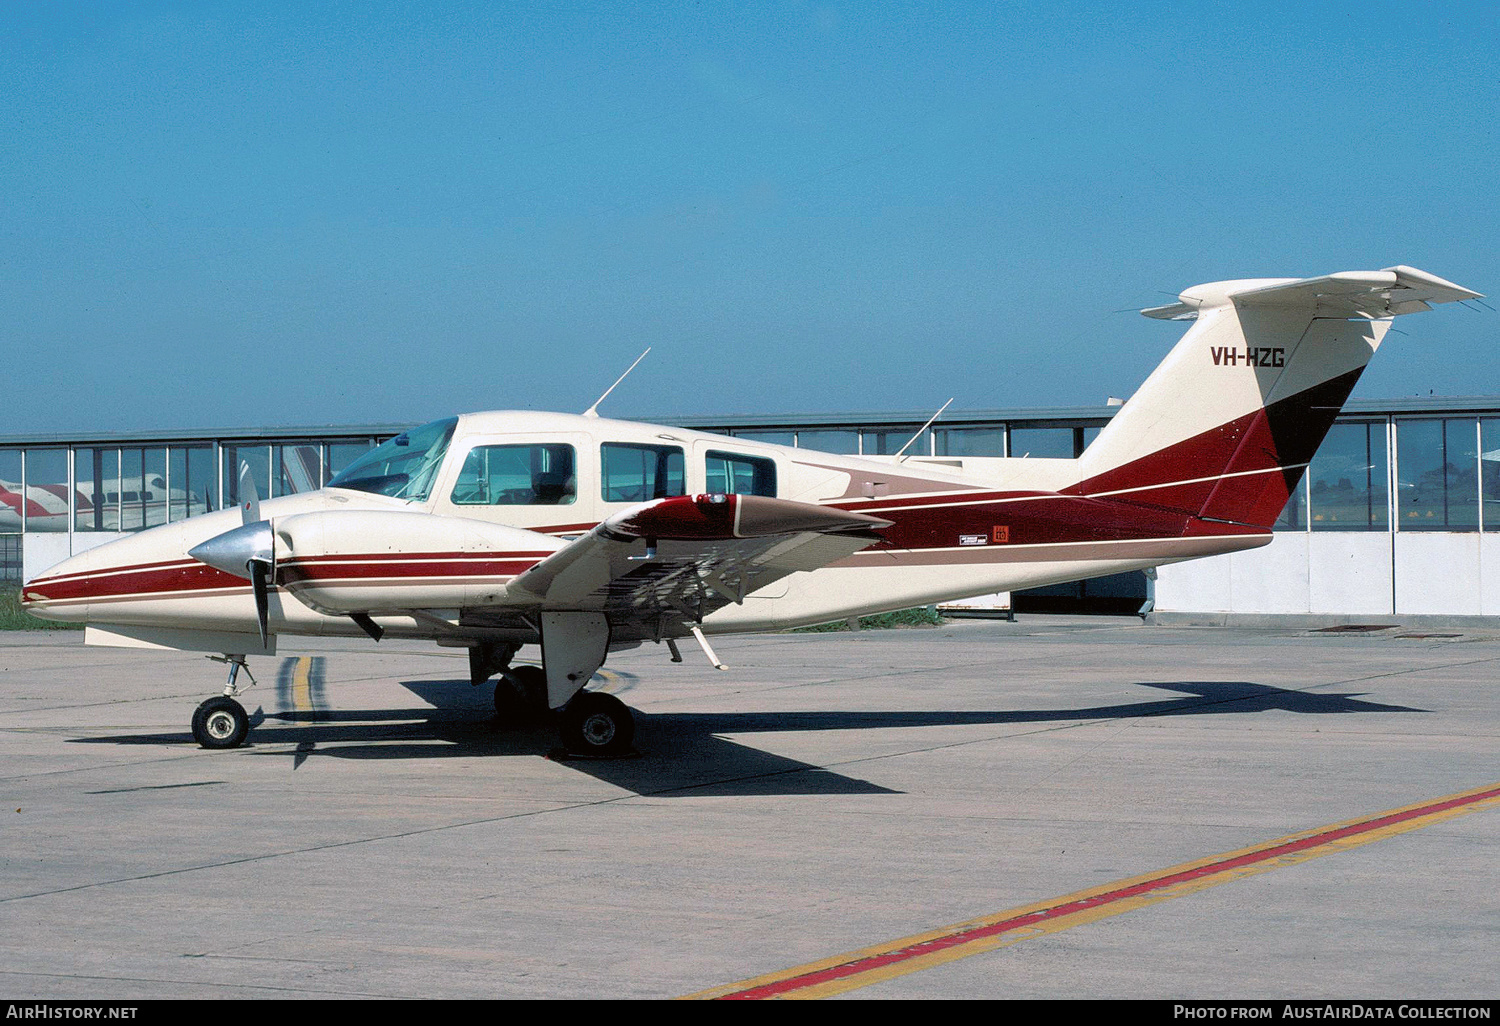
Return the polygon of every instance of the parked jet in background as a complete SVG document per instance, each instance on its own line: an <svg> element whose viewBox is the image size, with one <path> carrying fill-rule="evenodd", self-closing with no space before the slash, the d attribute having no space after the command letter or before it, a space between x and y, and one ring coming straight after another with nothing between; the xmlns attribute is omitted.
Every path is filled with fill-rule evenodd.
<svg viewBox="0 0 1500 1026"><path fill-rule="evenodd" d="M274 654L278 634L422 638L468 649L475 684L501 673L495 701L502 714L525 702L557 711L564 742L577 752L619 753L632 745L633 719L619 699L584 688L614 649L694 638L717 664L705 635L781 628L1139 569L1260 546L1395 316L1480 295L1408 266L1303 279L1257 279L1200 284L1146 316L1197 323L1077 459L874 457L844 456L594 416L518 412L470 414L416 427L373 450L319 489L157 527L74 556L24 585L22 602L36 616L87 623L87 642L222 652L231 664L225 694L203 702L193 720L195 738L206 747L238 746L249 728L235 682L247 656ZM513 663L526 645L540 645L540 667Z"/></svg>

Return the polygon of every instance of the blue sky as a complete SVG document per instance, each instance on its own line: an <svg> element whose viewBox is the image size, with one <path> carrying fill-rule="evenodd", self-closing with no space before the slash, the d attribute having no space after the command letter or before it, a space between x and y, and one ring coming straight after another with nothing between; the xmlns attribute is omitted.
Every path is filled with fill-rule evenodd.
<svg viewBox="0 0 1500 1026"><path fill-rule="evenodd" d="M1500 293L1499 18L1489 4L1342 4L772 3L210 3L6 4L0 12L0 328L11 388L0 433L417 421L474 408L584 409L648 344L654 351L601 411L616 416L936 409L1096 404L1134 389L1181 332L1131 313L1201 281L1411 264L1488 294ZM1500 394L1500 313L1449 307L1401 321L1355 395Z"/></svg>

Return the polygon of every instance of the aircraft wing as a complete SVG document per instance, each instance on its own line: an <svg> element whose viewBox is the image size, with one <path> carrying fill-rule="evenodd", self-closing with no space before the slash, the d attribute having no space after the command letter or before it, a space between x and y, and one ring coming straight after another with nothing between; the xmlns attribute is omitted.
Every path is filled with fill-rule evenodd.
<svg viewBox="0 0 1500 1026"><path fill-rule="evenodd" d="M754 495L698 495L654 500L618 513L521 574L508 585L505 605L527 604L529 596L544 610L591 610L605 613L613 621L624 619L644 624L673 614L691 623L792 573L820 568L874 544L888 521L825 506Z"/></svg>

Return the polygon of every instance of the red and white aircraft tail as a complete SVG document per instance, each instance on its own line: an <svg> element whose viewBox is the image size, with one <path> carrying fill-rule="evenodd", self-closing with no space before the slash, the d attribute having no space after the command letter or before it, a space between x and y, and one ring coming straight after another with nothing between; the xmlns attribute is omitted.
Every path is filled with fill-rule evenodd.
<svg viewBox="0 0 1500 1026"><path fill-rule="evenodd" d="M1268 529L1282 509L1395 316L1430 309L1430 304L1477 298L1479 294L1414 268L1398 266L1377 271L1352 271L1305 279L1254 279L1209 283L1185 290L1176 304L1142 311L1150 318L1197 321L1079 459L1080 482L1070 491L1253 528Z"/></svg>

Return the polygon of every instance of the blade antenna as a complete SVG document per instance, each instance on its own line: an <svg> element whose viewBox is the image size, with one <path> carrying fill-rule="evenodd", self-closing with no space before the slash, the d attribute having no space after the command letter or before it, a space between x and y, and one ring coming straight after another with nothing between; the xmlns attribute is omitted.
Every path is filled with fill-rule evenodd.
<svg viewBox="0 0 1500 1026"><path fill-rule="evenodd" d="M897 462L904 462L903 454L938 418L955 399L951 397L901 448L896 454Z"/></svg>
<svg viewBox="0 0 1500 1026"><path fill-rule="evenodd" d="M604 400L635 368L652 349L648 347L630 366L582 415L588 417L598 417L597 408Z"/></svg>

